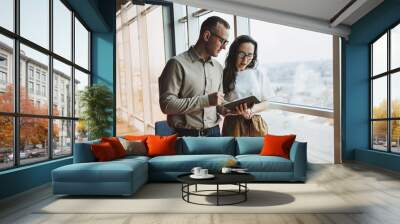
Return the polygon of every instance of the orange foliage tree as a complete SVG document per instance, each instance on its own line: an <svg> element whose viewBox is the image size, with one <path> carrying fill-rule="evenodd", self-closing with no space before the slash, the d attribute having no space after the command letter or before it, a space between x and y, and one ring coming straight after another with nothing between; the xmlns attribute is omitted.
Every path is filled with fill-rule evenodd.
<svg viewBox="0 0 400 224"><path fill-rule="evenodd" d="M387 101L385 101L387 100L381 101L379 105L373 108L373 118L386 118L388 117L387 108ZM382 121L380 122L374 122L373 129L374 136L379 138L384 137L387 135L387 122ZM398 121L392 121L392 141L397 141L400 137L400 122ZM400 117L400 101L396 99L395 99L393 100L392 101L391 108L392 112L391 117L398 118Z"/></svg>
<svg viewBox="0 0 400 224"><path fill-rule="evenodd" d="M32 145L40 144L44 145L47 143L48 131L48 118L43 118L21 117L20 122L20 148L24 149L26 145ZM0 130L0 146L4 148L12 148L13 144L13 116L0 116L0 126L2 127ZM28 114L36 114L47 115L47 107L40 105L36 105L30 100L25 88L21 87L20 90L20 107L21 113ZM13 112L14 101L13 92L13 85L8 85L5 93L0 94L0 105L1 111L6 112ZM59 134L59 128L54 124L53 133L53 138L57 138ZM59 114L59 111L55 109L55 114Z"/></svg>

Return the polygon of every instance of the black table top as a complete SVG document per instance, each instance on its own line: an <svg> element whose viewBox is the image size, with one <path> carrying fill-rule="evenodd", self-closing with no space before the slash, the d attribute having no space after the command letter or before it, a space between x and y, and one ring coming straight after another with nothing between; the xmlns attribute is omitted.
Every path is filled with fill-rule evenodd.
<svg viewBox="0 0 400 224"><path fill-rule="evenodd" d="M189 176L193 173L188 173L186 174L178 175L177 180L183 183L190 184L227 184L246 183L251 182L255 180L254 176L248 173L225 173L227 174L219 173L211 173L216 177L209 179L194 179Z"/></svg>

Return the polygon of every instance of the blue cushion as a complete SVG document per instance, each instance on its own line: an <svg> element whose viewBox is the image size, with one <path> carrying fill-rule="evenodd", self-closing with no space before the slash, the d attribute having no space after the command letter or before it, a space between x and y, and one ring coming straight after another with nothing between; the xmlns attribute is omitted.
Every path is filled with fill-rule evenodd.
<svg viewBox="0 0 400 224"><path fill-rule="evenodd" d="M239 162L240 167L249 169L248 170L248 171L253 172L293 172L293 165L292 161L282 157L272 156L249 155L239 155L235 157Z"/></svg>
<svg viewBox="0 0 400 224"><path fill-rule="evenodd" d="M238 137L236 138L237 146L236 151L236 155L253 154L258 154L260 153L263 146L264 140L264 138L262 137Z"/></svg>
<svg viewBox="0 0 400 224"><path fill-rule="evenodd" d="M231 159L236 159L230 155L218 155L212 154L214 155L183 155L165 156L161 156L155 157L149 160L149 170L152 172L156 171L169 172L171 171L176 172L190 172L193 167L201 167L206 168L214 172L219 171L225 164L226 166L227 161Z"/></svg>
<svg viewBox="0 0 400 224"><path fill-rule="evenodd" d="M99 144L100 142L100 140L92 140L94 141L90 141L79 143L75 143L74 147L73 160L74 163L80 163L91 162L95 162L96 160L91 150L91 145L94 144Z"/></svg>
<svg viewBox="0 0 400 224"><path fill-rule="evenodd" d="M181 147L182 152L178 153L179 154L191 155L208 154L218 154L235 155L235 142L233 137L183 137L182 140L182 149Z"/></svg>

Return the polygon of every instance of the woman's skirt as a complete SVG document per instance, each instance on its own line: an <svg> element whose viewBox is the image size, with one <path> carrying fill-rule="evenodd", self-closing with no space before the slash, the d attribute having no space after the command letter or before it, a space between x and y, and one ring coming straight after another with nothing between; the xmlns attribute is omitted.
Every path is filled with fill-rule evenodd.
<svg viewBox="0 0 400 224"><path fill-rule="evenodd" d="M229 116L225 116L222 131L222 136L232 136L236 137L245 136L263 136L268 133L267 132L267 125L260 115L253 115L251 119L245 119L243 116L239 115L233 115Z"/></svg>

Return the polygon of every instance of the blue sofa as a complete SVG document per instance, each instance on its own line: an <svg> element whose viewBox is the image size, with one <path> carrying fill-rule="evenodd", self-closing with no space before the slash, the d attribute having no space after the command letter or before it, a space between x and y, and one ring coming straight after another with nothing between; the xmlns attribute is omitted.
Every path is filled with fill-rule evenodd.
<svg viewBox="0 0 400 224"><path fill-rule="evenodd" d="M95 141L75 144L74 163L66 166L60 167L52 171L53 194L84 195L132 195L146 182L175 181L178 175L189 172L194 167L199 166L208 169L212 172L217 172L231 159L235 159L241 167L245 168L256 177L256 181L263 182L274 182L278 181L293 182L302 182L306 181L307 159L307 143L294 142L290 152L290 159L272 156L258 156L263 144L263 137L184 137L178 139L176 145L177 155L152 157L140 156L129 156L121 159L105 162L95 162L95 158L90 149L90 145L99 142Z"/></svg>

